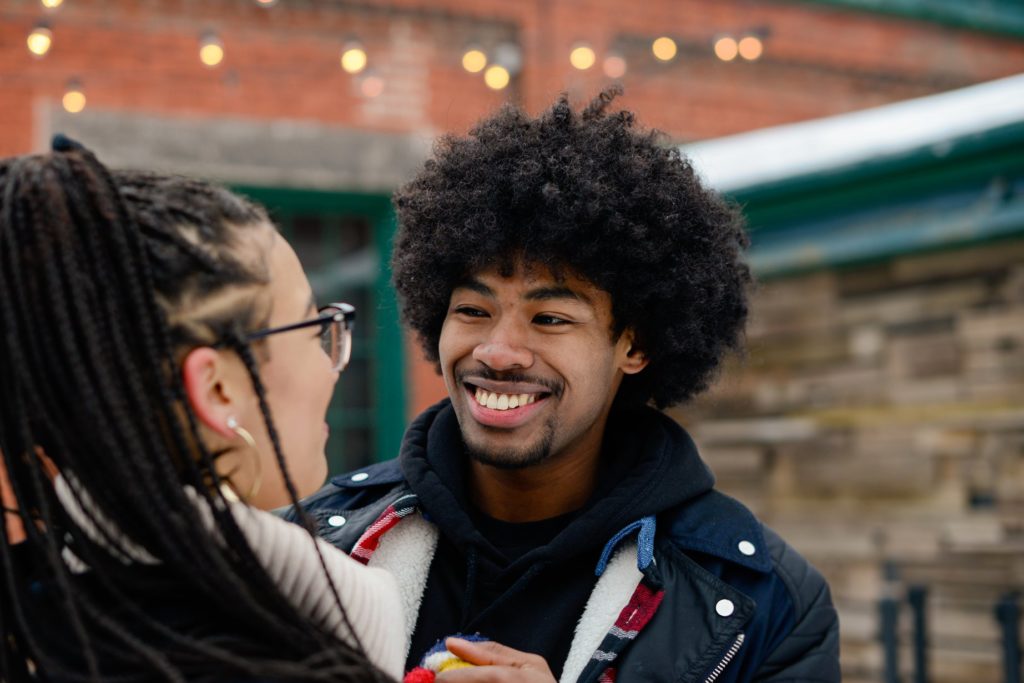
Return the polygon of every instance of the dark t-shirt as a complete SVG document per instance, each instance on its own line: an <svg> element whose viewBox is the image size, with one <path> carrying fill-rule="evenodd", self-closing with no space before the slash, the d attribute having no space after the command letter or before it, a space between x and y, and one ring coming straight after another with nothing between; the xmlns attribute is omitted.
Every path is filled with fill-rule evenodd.
<svg viewBox="0 0 1024 683"><path fill-rule="evenodd" d="M597 560L597 550L552 566L533 565L523 574L515 571L505 576L503 571L532 550L547 545L574 520L576 513L546 520L519 524L503 522L475 512L473 517L476 528L505 560L483 557L472 549L460 548L442 534L430 571L407 663L407 670L417 666L424 653L440 639L457 633L481 635L513 648L543 656L557 678L567 655L574 635L564 624L577 622L596 581L593 570Z"/></svg>

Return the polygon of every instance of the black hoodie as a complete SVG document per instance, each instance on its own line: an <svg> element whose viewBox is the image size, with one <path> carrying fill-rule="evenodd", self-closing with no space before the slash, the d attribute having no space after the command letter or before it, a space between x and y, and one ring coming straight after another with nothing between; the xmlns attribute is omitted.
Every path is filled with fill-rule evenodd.
<svg viewBox="0 0 1024 683"><path fill-rule="evenodd" d="M467 457L453 408L446 399L419 416L407 433L399 458L404 476L415 493L426 516L441 530L411 645L407 668L416 666L424 652L441 638L458 633L477 633L511 647L544 656L557 679L572 642L575 627L596 582L595 570L601 551L615 533L633 521L673 507L711 489L715 481L686 432L663 413L651 409L611 414L606 428L601 455L602 463L596 492L581 510L557 518L516 525L488 518L473 507L466 486Z"/></svg>

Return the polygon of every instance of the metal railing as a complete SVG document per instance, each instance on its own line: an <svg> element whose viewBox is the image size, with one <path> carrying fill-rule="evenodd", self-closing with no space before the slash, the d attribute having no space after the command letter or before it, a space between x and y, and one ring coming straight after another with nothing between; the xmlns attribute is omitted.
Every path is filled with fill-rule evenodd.
<svg viewBox="0 0 1024 683"><path fill-rule="evenodd" d="M908 587L904 596L900 596L890 582L891 590L879 602L880 629L879 633L883 654L883 679L885 683L902 683L899 661L900 649L900 615L904 604L909 607L911 613L912 657L912 683L929 683L928 656L929 637L927 617L928 587L921 585L912 585ZM1003 670L1003 683L1022 683L1021 668L1022 664L1020 623L1022 611L1020 592L1012 591L1003 595L993 606L993 614L1000 627ZM888 571L890 581L894 578Z"/></svg>

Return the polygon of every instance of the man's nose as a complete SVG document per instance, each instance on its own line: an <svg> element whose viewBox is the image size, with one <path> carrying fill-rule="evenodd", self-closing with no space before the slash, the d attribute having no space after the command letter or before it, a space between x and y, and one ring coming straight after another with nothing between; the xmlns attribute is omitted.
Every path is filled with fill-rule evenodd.
<svg viewBox="0 0 1024 683"><path fill-rule="evenodd" d="M475 347L473 353L473 358L494 370L505 370L517 368L527 368L533 366L534 354L527 346L521 336L499 325L489 337Z"/></svg>

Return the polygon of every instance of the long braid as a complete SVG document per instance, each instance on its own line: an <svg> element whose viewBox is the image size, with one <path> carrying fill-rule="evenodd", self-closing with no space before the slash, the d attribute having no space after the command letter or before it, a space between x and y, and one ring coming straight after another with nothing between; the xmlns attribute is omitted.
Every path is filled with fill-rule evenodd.
<svg viewBox="0 0 1024 683"><path fill-rule="evenodd" d="M230 288L265 283L266 275L232 255L248 226L266 224L265 214L231 194L204 184L147 174L111 174L87 152L80 150L0 164L0 291L5 301L0 347L0 451L29 540L23 544L41 576L53 586L52 606L68 617L80 649L47 642L45 618L32 611L39 606L16 579L17 564L3 529L0 566L4 573L0 619L0 680L20 680L28 656L48 675L69 681L220 680L231 672L293 680L378 680L364 656L299 615L262 568L230 513L213 498L207 482L216 478L215 457L204 447L194 415L188 408L173 353L184 344L202 344L255 322L249 307L236 307L234 317L189 321L174 317L180 307ZM148 614L138 599L145 589L134 567L126 567L73 522L56 499L35 450L40 447L69 481L72 494L97 528L98 513L115 521L118 531L156 557L175 583L243 627L238 632L226 625L179 630ZM66 533L75 555L92 568L93 590L74 589L59 543ZM188 483L212 505L217 533L207 532L181 486ZM266 406L252 355L245 361L256 386L290 497L296 498ZM111 601L122 609L116 616L103 606ZM86 490L95 502L83 504Z"/></svg>
<svg viewBox="0 0 1024 683"><path fill-rule="evenodd" d="M255 389L266 428L272 443L279 467L293 506L303 527L307 530L314 545L321 568L325 575L335 603L341 611L346 628L362 649L357 633L353 628L343 607L336 585L327 569L326 562L316 541L315 527L298 500L299 497L289 474L276 430L274 425L266 398L266 393L259 375L255 359L248 344L236 339L235 346L247 369Z"/></svg>

